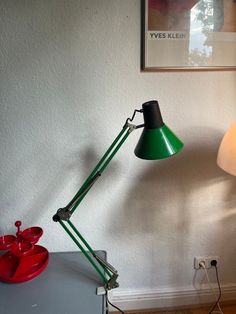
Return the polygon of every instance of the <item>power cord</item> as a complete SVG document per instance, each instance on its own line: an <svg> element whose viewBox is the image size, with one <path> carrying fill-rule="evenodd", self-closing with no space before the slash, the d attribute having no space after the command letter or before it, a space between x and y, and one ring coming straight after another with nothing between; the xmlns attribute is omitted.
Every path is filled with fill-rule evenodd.
<svg viewBox="0 0 236 314"><path fill-rule="evenodd" d="M217 313L224 314L220 306L220 304L219 302L221 298L221 289L219 279L217 265L216 267L217 263L216 261L212 261L211 264L211 265L215 267L216 272L216 276L219 290L219 296L217 297L213 288L211 282L209 278L208 272L205 266L205 263L203 262L202 261L199 265L204 269L207 280L211 290L216 300L215 304L212 307L209 313L207 314ZM218 307L219 311L215 311L216 307Z"/></svg>
<svg viewBox="0 0 236 314"><path fill-rule="evenodd" d="M219 294L218 298L216 302L213 306L210 312L209 313L209 314L213 313L214 309L215 311L215 309L217 305L220 310L222 314L223 313L220 307L219 302L221 298L222 292L221 293L221 288L219 280L218 271L217 264L215 263L211 265L215 267L215 269L217 282L219 290Z"/></svg>
<svg viewBox="0 0 236 314"><path fill-rule="evenodd" d="M106 300L106 302L111 306L120 312L120 313L125 314L125 312L123 311L118 307L113 304L109 301L107 289L105 294Z"/></svg>
<svg viewBox="0 0 236 314"><path fill-rule="evenodd" d="M212 307L209 313L207 314L217 313L224 314L220 306L220 302L219 304L222 295L218 272L217 263L216 261L213 261L212 260L211 265L215 267L216 276L219 292L219 294L218 299L213 288L211 282L209 278L208 272L205 266L205 263L203 262L202 261L199 265L204 269L207 280L213 294L216 300L215 304ZM120 313L125 314L125 312L123 311L118 307L111 303L108 297L108 294L107 289L105 295L107 304L108 304L120 312ZM216 311L215 308L218 307L219 311Z"/></svg>

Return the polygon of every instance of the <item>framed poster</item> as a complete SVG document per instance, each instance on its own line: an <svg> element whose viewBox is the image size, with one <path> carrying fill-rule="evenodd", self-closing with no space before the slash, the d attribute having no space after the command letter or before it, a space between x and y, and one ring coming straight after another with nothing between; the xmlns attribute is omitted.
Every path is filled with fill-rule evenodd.
<svg viewBox="0 0 236 314"><path fill-rule="evenodd" d="M201 70L236 70L236 0L142 0L142 70L147 71Z"/></svg>

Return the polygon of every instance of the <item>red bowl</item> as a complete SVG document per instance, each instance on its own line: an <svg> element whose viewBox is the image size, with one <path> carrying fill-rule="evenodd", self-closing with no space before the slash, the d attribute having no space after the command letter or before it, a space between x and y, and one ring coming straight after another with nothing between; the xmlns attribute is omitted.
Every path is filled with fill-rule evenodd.
<svg viewBox="0 0 236 314"><path fill-rule="evenodd" d="M1 256L0 257L0 281L11 283L18 283L27 281L32 279L39 275L48 265L49 255L48 251L43 247L36 245L31 252L27 255L20 258L16 256L10 251Z"/></svg>
<svg viewBox="0 0 236 314"><path fill-rule="evenodd" d="M0 250L8 250L16 240L16 237L13 235L4 235L6 236L1 236L0 239Z"/></svg>
<svg viewBox="0 0 236 314"><path fill-rule="evenodd" d="M33 244L36 244L41 236L42 236L43 232L43 229L39 227L32 227L27 229L26 229L21 233L21 237L25 240L28 241Z"/></svg>
<svg viewBox="0 0 236 314"><path fill-rule="evenodd" d="M11 246L11 250L13 254L19 257L25 256L33 250L34 246L33 244L27 241L23 241L17 242L17 241Z"/></svg>

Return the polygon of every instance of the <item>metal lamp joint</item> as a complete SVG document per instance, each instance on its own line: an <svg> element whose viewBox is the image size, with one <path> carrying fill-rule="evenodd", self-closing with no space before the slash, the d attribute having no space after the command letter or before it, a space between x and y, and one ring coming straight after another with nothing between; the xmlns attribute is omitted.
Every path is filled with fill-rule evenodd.
<svg viewBox="0 0 236 314"><path fill-rule="evenodd" d="M61 220L68 221L70 218L72 214L71 214L70 210L67 209L67 207L62 208L58 209L56 214L53 216L53 220L56 222L60 221Z"/></svg>

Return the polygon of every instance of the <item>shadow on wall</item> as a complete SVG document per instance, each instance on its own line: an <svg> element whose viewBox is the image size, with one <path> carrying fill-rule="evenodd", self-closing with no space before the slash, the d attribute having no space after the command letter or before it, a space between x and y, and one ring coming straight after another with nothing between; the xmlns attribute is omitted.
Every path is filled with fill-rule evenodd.
<svg viewBox="0 0 236 314"><path fill-rule="evenodd" d="M80 153L77 151L70 155L65 155L62 160L56 155L52 155L52 151L45 145L39 143L36 150L31 150L21 154L21 157L13 167L8 169L1 178L1 193L6 196L7 201L5 205L8 210L2 210L2 221L8 221L8 217L14 217L5 231L0 225L0 235L6 232L11 232L15 233L14 220L22 220L24 226L33 225L37 222L38 218L47 215L51 218L58 208L52 208L49 211L49 204L64 192L64 203L61 203L61 207L65 206L79 189L81 184L85 181L92 170L101 157L95 151L88 147L84 152ZM68 180L76 180L76 185L74 194L70 196L66 195L68 191ZM114 161L110 167L110 171L116 176L118 171L119 163ZM19 204L25 204L24 208L19 208ZM82 163L84 167L80 167L79 159ZM10 197L13 192L13 198ZM106 180L106 175L103 179Z"/></svg>
<svg viewBox="0 0 236 314"><path fill-rule="evenodd" d="M23 221L24 226L35 224L39 216L43 216L48 209L48 205L60 192L63 184L75 167L74 163L70 160L64 163L58 160L56 154L53 159L52 152L46 150L46 146L38 144L37 151L28 151L27 154L22 154L20 160L18 160L14 167L8 170L1 181L1 188L2 194L9 195L7 203L8 210L2 212L4 222L4 215L6 215L6 222L8 217L14 217ZM25 204L25 208L19 208L19 204ZM15 232L14 222L12 220L12 228ZM52 168L52 159L55 162ZM11 193L13 193L13 198L10 198ZM58 167L54 166L58 163Z"/></svg>
<svg viewBox="0 0 236 314"><path fill-rule="evenodd" d="M179 265L181 259L191 259L191 266L193 261L194 246L201 252L225 252L228 243L235 237L233 225L235 224L236 192L236 178L228 175L218 168L216 164L217 151L221 136L214 130L205 130L209 136L210 132L215 140L209 139L210 145L206 143L186 146L183 151L167 160L161 160L140 174L132 188L127 194L128 196L120 207L113 210L115 218L109 227L109 232L116 234L121 239L145 242L147 238L151 239L150 257L153 261L153 267L151 271L155 272L157 266L164 269L173 274L171 279L172 283L186 284L184 277L186 278L185 269L182 269L182 273L173 269L175 264ZM224 188L224 198L220 197ZM142 250L143 244L139 244ZM160 260L164 262L160 266ZM216 191L221 192L218 196ZM222 181L226 183L221 185Z"/></svg>
<svg viewBox="0 0 236 314"><path fill-rule="evenodd" d="M216 160L218 145L203 145L199 144L192 147L185 147L184 150L177 155L165 160L159 160L150 168L142 173L137 179L137 184L132 187L128 194L128 198L122 206L124 210L124 220L121 225L127 224L130 228L130 224L136 227L142 222L142 232L147 233L151 233L156 230L156 222L152 220L157 214L159 219L166 216L165 209L168 213L168 206L170 205L172 209L180 204L180 212L177 216L177 225L182 231L188 228L188 207L192 192L200 189L205 188L222 181L228 181L227 190L223 201L225 209L235 208L236 204L236 179L228 175L218 168L216 164ZM120 225L114 225L111 230L120 230ZM134 228L133 232L138 231L138 228ZM167 219L170 220L167 214Z"/></svg>

